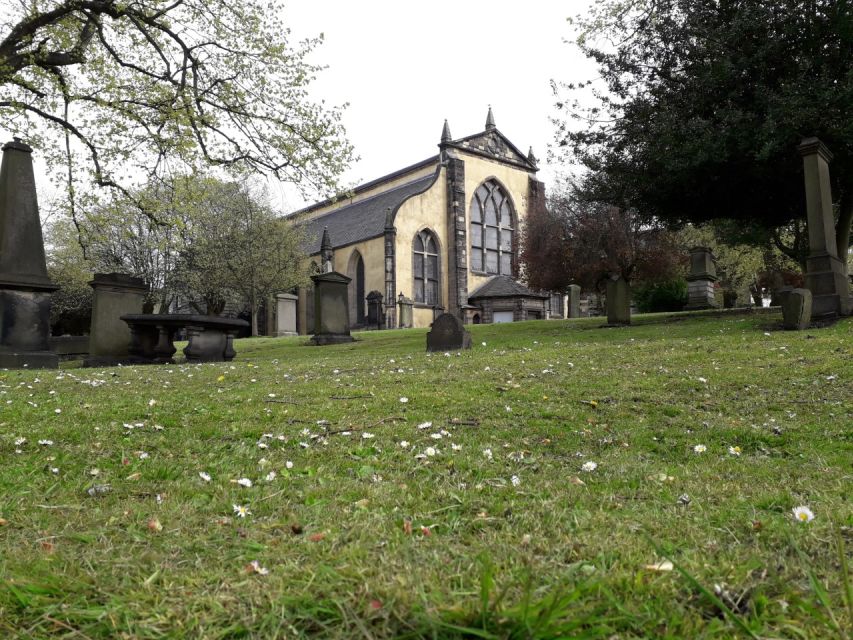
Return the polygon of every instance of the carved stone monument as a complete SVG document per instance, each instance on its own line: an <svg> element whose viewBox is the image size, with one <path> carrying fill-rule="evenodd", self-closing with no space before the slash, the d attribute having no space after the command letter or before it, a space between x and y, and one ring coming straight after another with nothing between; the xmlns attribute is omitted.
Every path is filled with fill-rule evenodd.
<svg viewBox="0 0 853 640"><path fill-rule="evenodd" d="M807 210L809 245L806 273L806 288L812 292L812 312L815 317L838 315L849 315L851 311L851 301L845 266L837 253L829 170L829 164L833 155L817 137L803 139L798 149L803 158Z"/></svg>
<svg viewBox="0 0 853 640"><path fill-rule="evenodd" d="M412 299L404 297L402 291L398 297L398 303L399 311L398 315L399 321L399 328L413 328L413 303Z"/></svg>
<svg viewBox="0 0 853 640"><path fill-rule="evenodd" d="M688 285L688 302L684 309L691 310L718 308L718 304L715 297L714 284L717 280L715 260L711 250L706 247L697 246L690 249L690 273L687 277Z"/></svg>
<svg viewBox="0 0 853 640"><path fill-rule="evenodd" d="M371 328L384 329L384 314L383 297L380 291L374 290L369 293L366 297L368 310L367 317L367 325Z"/></svg>
<svg viewBox="0 0 853 640"><path fill-rule="evenodd" d="M464 327L460 319L449 313L443 313L435 319L431 326L431 330L427 334L427 343L426 348L428 352L443 352L464 349L470 349L472 344L471 335Z"/></svg>
<svg viewBox="0 0 853 640"><path fill-rule="evenodd" d="M292 294L280 293L276 295L276 328L275 335L279 337L297 335L297 306L298 296Z"/></svg>
<svg viewBox="0 0 853 640"><path fill-rule="evenodd" d="M348 301L348 285L352 279L337 272L332 271L311 276L314 283L314 334L310 341L316 345L323 345L350 342L354 340L350 333Z"/></svg>
<svg viewBox="0 0 853 640"><path fill-rule="evenodd" d="M90 330L89 355L84 360L84 366L110 366L128 361L131 342L131 332L126 322L121 320L121 315L142 313L144 298L148 288L142 279L119 273L97 273L89 284L94 290Z"/></svg>
<svg viewBox="0 0 853 640"><path fill-rule="evenodd" d="M630 324L631 320L630 315L630 291L628 283L620 275L613 275L607 280L606 289L606 299L607 321L607 325L625 325Z"/></svg>
<svg viewBox="0 0 853 640"><path fill-rule="evenodd" d="M807 289L796 288L786 294L782 301L783 325L785 329L798 330L807 329L811 321L813 298L811 292Z"/></svg>
<svg viewBox="0 0 853 640"><path fill-rule="evenodd" d="M577 285L571 285L568 287L567 302L567 318L577 318L581 317L580 305L581 291L581 287Z"/></svg>
<svg viewBox="0 0 853 640"><path fill-rule="evenodd" d="M3 155L0 167L0 368L58 368L58 356L49 350L51 293L59 288L48 279L32 161L32 149L17 138L3 146Z"/></svg>

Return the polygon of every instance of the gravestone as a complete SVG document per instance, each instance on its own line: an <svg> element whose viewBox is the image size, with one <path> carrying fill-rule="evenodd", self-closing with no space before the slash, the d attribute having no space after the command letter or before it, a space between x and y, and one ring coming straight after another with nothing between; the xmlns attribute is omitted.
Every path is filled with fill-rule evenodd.
<svg viewBox="0 0 853 640"><path fill-rule="evenodd" d="M807 329L810 324L812 312L812 304L813 300L811 292L807 289L798 288L790 290L782 301L783 323L784 329L799 330Z"/></svg>
<svg viewBox="0 0 853 640"><path fill-rule="evenodd" d="M845 265L839 257L837 251L829 170L832 154L818 138L812 137L803 140L798 148L803 158L809 241L809 254L806 264L806 288L812 292L812 311L815 316L849 315L851 311L851 300Z"/></svg>
<svg viewBox="0 0 853 640"><path fill-rule="evenodd" d="M280 293L276 295L276 330L275 335L280 337L297 335L297 306L298 296L292 294Z"/></svg>
<svg viewBox="0 0 853 640"><path fill-rule="evenodd" d="M623 325L630 324L630 291L628 283L620 275L613 275L607 280L606 293L607 325Z"/></svg>
<svg viewBox="0 0 853 640"><path fill-rule="evenodd" d="M96 273L89 284L94 291L90 329L89 354L84 360L84 366L109 366L128 361L131 341L131 332L129 326L119 318L126 314L138 314L142 312L147 287L142 279L119 273Z"/></svg>
<svg viewBox="0 0 853 640"><path fill-rule="evenodd" d="M567 303L567 318L577 318L581 317L580 299L581 295L581 287L577 285L570 285L568 288Z"/></svg>
<svg viewBox="0 0 853 640"><path fill-rule="evenodd" d="M379 291L375 290L369 293L366 297L368 310L367 319L368 326L378 329L384 329L383 296Z"/></svg>
<svg viewBox="0 0 853 640"><path fill-rule="evenodd" d="M427 344L426 348L428 352L444 352L471 348L472 341L470 332L465 329L460 319L449 313L443 313L431 324L431 329L427 334Z"/></svg>
<svg viewBox="0 0 853 640"><path fill-rule="evenodd" d="M332 271L311 276L314 286L314 334L310 340L315 346L350 342L354 340L350 334L348 300L348 288L351 278L337 272Z"/></svg>
<svg viewBox="0 0 853 640"><path fill-rule="evenodd" d="M0 368L58 368L58 356L49 349L51 295L58 287L48 279L32 161L32 149L16 138L3 146L3 156L0 165Z"/></svg>
<svg viewBox="0 0 853 640"><path fill-rule="evenodd" d="M409 298L403 297L402 292L398 298L399 314L399 328L413 328L413 301Z"/></svg>
<svg viewBox="0 0 853 640"><path fill-rule="evenodd" d="M697 246L690 249L690 273L687 277L688 285L688 302L684 309L693 310L715 308L719 306L715 297L714 284L717 280L716 267L713 254L710 249L706 247Z"/></svg>

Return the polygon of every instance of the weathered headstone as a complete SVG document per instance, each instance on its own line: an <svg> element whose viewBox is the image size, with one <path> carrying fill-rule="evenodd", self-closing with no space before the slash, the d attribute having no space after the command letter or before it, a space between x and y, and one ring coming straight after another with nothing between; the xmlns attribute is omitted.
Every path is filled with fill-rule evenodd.
<svg viewBox="0 0 853 640"><path fill-rule="evenodd" d="M427 344L426 348L428 352L443 352L471 348L471 334L467 331L459 318L449 313L443 313L435 319L431 326L431 330L427 334Z"/></svg>
<svg viewBox="0 0 853 640"><path fill-rule="evenodd" d="M783 323L784 329L801 330L806 329L810 325L812 312L812 304L813 300L811 292L807 289L797 288L790 291L782 300Z"/></svg>
<svg viewBox="0 0 853 640"><path fill-rule="evenodd" d="M344 275L334 271L311 276L314 286L314 334L310 341L316 345L323 345L350 342L354 340L350 334L348 300L348 286L351 279Z"/></svg>
<svg viewBox="0 0 853 640"><path fill-rule="evenodd" d="M276 295L276 330L275 335L280 337L297 335L297 306L298 296L292 294L280 293Z"/></svg>
<svg viewBox="0 0 853 640"><path fill-rule="evenodd" d="M369 327L380 329L384 329L384 316L383 297L380 291L374 290L367 294L366 298L368 310L367 317L367 323Z"/></svg>
<svg viewBox="0 0 853 640"><path fill-rule="evenodd" d="M809 245L809 254L806 265L806 288L812 292L812 311L814 316L849 315L851 311L851 300L845 266L837 252L829 169L832 154L818 138L812 137L803 140L798 148L803 158L807 210Z"/></svg>
<svg viewBox="0 0 853 640"><path fill-rule="evenodd" d="M401 294L398 298L399 316L399 328L409 328L413 327L413 301L409 298L407 298Z"/></svg>
<svg viewBox="0 0 853 640"><path fill-rule="evenodd" d="M0 368L58 368L58 356L49 350L51 293L59 288L48 279L32 162L32 149L17 138L3 146L3 155L0 167Z"/></svg>
<svg viewBox="0 0 853 640"><path fill-rule="evenodd" d="M717 280L716 267L713 254L710 249L706 247L697 246L690 249L690 273L687 277L688 285L688 301L685 309L691 310L715 308L719 306L715 297L714 284Z"/></svg>
<svg viewBox="0 0 853 640"><path fill-rule="evenodd" d="M613 275L607 280L606 289L607 324L612 325L623 325L630 324L631 320L630 315L630 291L628 283L620 275Z"/></svg>
<svg viewBox="0 0 853 640"><path fill-rule="evenodd" d="M570 285L568 288L567 303L567 318L577 318L581 317L580 299L581 295L581 287L577 285Z"/></svg>
<svg viewBox="0 0 853 640"><path fill-rule="evenodd" d="M89 354L84 360L84 366L108 366L128 361L131 340L131 331L127 324L119 318L126 314L138 314L142 312L147 287L142 279L119 273L97 273L89 284L94 290L90 331Z"/></svg>

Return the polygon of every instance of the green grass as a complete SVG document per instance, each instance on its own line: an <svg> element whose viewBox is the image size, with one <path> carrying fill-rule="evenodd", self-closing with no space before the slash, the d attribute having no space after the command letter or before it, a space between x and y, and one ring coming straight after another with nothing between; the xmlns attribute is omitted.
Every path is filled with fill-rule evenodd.
<svg viewBox="0 0 853 640"><path fill-rule="evenodd" d="M639 317L630 328L604 329L598 319L474 326L471 352L426 355L424 330L359 333L354 344L315 348L301 338L239 340L237 361L227 364L0 372L0 638L141 638L335 637L483 638L851 638L850 553L853 542L853 319L806 332L782 332L776 314ZM794 521L790 510L808 504L816 518L807 524ZM267 576L246 571L253 559L271 571ZM110 491L91 498L86 489L109 484ZM251 516L236 518L234 504L249 506ZM647 568L667 559L673 563L671 572ZM254 481L250 489L235 484L243 476ZM439 453L417 460L431 446Z"/></svg>

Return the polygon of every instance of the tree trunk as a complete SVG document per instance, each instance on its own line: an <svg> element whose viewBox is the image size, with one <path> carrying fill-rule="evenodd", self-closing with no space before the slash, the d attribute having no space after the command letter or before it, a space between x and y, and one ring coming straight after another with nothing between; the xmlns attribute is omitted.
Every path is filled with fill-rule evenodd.
<svg viewBox="0 0 853 640"><path fill-rule="evenodd" d="M840 213L836 228L836 234L837 254L842 263L847 275L847 261L850 242L851 230L853 226L853 194L842 197L840 204Z"/></svg>
<svg viewBox="0 0 853 640"><path fill-rule="evenodd" d="M256 337L258 334L258 319L257 321L258 311L259 311L254 292L251 293L250 300L251 331L251 337Z"/></svg>

